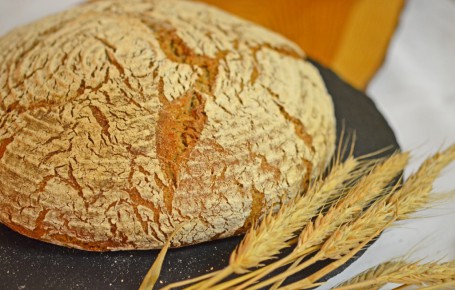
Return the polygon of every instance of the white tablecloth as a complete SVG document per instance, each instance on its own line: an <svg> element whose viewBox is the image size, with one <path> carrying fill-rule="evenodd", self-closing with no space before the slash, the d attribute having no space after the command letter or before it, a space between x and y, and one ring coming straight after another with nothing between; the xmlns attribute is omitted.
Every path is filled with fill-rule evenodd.
<svg viewBox="0 0 455 290"><path fill-rule="evenodd" d="M430 1L426 0L409 0L402 15L399 26L391 43L385 63L368 87L367 93L376 103L392 127L402 148L414 151L411 169L415 170L425 157L441 148L455 143L455 1L451 0ZM404 222L384 233L376 243L358 260L343 273L331 281L330 285L347 278L353 274L384 261L411 253L411 259L421 258L434 261L438 259L455 260L455 201L423 212L419 217L425 217ZM455 189L455 164L452 164L438 181L435 189L440 192Z"/></svg>
<svg viewBox="0 0 455 290"><path fill-rule="evenodd" d="M455 142L455 1L451 0L430 1L426 0L410 0L402 15L399 27L391 44L385 64L369 86L368 93L376 102L394 130L403 149L414 151L414 159L411 168L416 168L423 158L443 147ZM412 258L455 260L455 201L426 211L422 215L427 217L404 222L383 234L379 240L355 263L346 271L331 281L332 284L370 266L394 257L406 254L413 249ZM16 26L72 6L82 0L0 0L0 35ZM436 189L442 191L455 188L455 165L445 171L445 176L438 181Z"/></svg>

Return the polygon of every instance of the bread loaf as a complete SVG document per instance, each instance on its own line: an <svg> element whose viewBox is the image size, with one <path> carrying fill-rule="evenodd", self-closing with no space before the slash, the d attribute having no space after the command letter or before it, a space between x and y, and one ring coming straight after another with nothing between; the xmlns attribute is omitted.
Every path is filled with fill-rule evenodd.
<svg viewBox="0 0 455 290"><path fill-rule="evenodd" d="M296 45L279 35L204 4L180 0L145 0L123 1L108 0L91 2L14 30L0 39L0 222L25 236L60 245L94 251L160 248L175 229L181 227L174 239L173 246L182 246L241 234L265 212L275 209L297 194L312 176L324 169L334 150L335 121L332 103L319 74Z"/></svg>

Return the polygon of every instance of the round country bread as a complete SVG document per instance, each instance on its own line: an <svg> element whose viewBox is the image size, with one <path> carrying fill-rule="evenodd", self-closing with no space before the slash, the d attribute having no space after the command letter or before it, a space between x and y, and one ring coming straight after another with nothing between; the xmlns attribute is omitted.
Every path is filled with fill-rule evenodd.
<svg viewBox="0 0 455 290"><path fill-rule="evenodd" d="M180 228L173 240L173 246L182 246L244 233L253 221L296 195L314 175L324 169L334 150L335 120L332 103L319 74L296 45L275 33L206 5L182 0L151 0L119 1L110 0L92 2L14 30L0 39L0 222L29 237L60 245L94 251L161 248L173 231Z"/></svg>

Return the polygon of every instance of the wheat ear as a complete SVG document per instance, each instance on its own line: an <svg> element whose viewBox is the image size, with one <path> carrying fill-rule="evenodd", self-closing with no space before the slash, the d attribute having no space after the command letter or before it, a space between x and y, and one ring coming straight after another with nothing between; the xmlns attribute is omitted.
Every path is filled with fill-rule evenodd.
<svg viewBox="0 0 455 290"><path fill-rule="evenodd" d="M250 285L272 271L280 267L289 261L297 261L291 266L290 270L294 268L308 252L308 249L321 244L342 224L349 222L356 218L366 206L381 195L384 189L405 167L409 158L407 153L393 155L382 163L377 163L368 174L364 177L355 185L339 201L329 208L326 214L319 214L315 221L309 221L304 228L299 237L298 243L291 254L287 257L275 263L275 267L270 268L254 278L246 282L236 289L241 289ZM279 281L274 287L276 287L283 281Z"/></svg>
<svg viewBox="0 0 455 290"><path fill-rule="evenodd" d="M379 230L387 228L393 222L397 220L409 218L409 215L427 206L430 200L429 194L432 189L432 185L443 169L455 159L455 144L444 151L436 154L427 160L419 167L418 171L411 176L400 189L394 190L388 195L376 202L360 217L352 223L340 227L324 244L318 254L323 254L325 259L342 259L347 253L351 253L351 249L369 239L376 236ZM289 285L291 290L292 287L305 288L335 269L330 265L303 280ZM295 273L295 269L289 272L291 274Z"/></svg>
<svg viewBox="0 0 455 290"><path fill-rule="evenodd" d="M288 207L286 206L275 216L270 216L270 220L262 223L258 228L251 231L255 233L251 242L242 243L237 250L231 257L231 264L241 268L235 272L241 273L243 269L247 269L258 265L256 261L265 257L269 258L270 253L267 253L267 249L258 250L264 242L268 241L271 235L279 236L285 234L286 237L295 236L295 232L300 229L310 220L326 205L327 201L332 199L340 194L340 190L344 187L344 181L352 179L357 177L357 175L352 175L353 170L357 164L357 160L351 157L344 163L334 168L333 174L329 175L323 182L317 182L303 197L299 198L292 204ZM252 262L248 261L248 257L254 257Z"/></svg>
<svg viewBox="0 0 455 290"><path fill-rule="evenodd" d="M247 233L241 243L231 255L229 266L207 281L194 285L194 289L202 289L210 286L223 279L233 273L244 273L252 268L260 266L264 261L272 259L284 248L290 246L289 242L308 220L312 218L329 202L337 198L347 182L357 179L362 174L362 170L355 170L359 164L359 160L350 155L345 162L341 163L337 162L333 165L330 173L325 179L319 178L311 184L305 195L298 195L290 202L282 207L276 214L270 213L266 215L260 224L251 228Z"/></svg>
<svg viewBox="0 0 455 290"><path fill-rule="evenodd" d="M318 259L323 259L330 258L338 260L303 280L299 282L289 285L284 289L302 288L306 288L312 285L316 281L346 262L348 257L355 254L351 249L358 249L358 244L362 245L365 241L373 239L393 222L397 220L408 218L410 214L426 206L430 200L429 195L432 188L432 184L439 175L442 169L455 159L455 144L443 152L439 153L428 159L423 163L417 172L412 175L400 189L391 191L377 202L376 202L361 216L353 222L342 226L325 242L323 247L317 254ZM296 268L285 272L252 287L249 289L258 289L295 273L303 269L318 260L313 258Z"/></svg>
<svg viewBox="0 0 455 290"><path fill-rule="evenodd" d="M344 238L347 244L343 246L345 247L352 243L358 243L370 235L375 231L375 227L387 224L391 221L408 219L411 214L428 206L431 202L436 201L438 197L431 197L430 193L432 189L432 185L443 169L455 159L455 144L444 151L436 154L424 162L415 173L411 175L401 188L388 196L380 200L366 211L359 220L348 227L347 232L348 236ZM337 254L333 253L331 258L336 258ZM338 244L341 249L343 245Z"/></svg>
<svg viewBox="0 0 455 290"><path fill-rule="evenodd" d="M376 199L382 194L385 187L389 185L392 180L397 177L399 173L403 171L408 161L409 156L406 152L402 154L397 154L392 156L383 163L376 166L368 175L361 179L355 187L353 187L345 197L329 209L326 214L320 214L314 222L309 222L299 237L298 244L294 251L297 252L312 246L320 244L337 229L340 225L351 221L358 217L364 208L370 203Z"/></svg>
<svg viewBox="0 0 455 290"><path fill-rule="evenodd" d="M407 263L403 261L399 261L397 262L387 262L365 271L348 281L343 283L336 288L338 290L345 290L364 289L372 287L379 287L389 283L403 284L407 286L414 285L425 286L438 285L455 282L455 261L440 263L433 262L424 264L414 263Z"/></svg>
<svg viewBox="0 0 455 290"><path fill-rule="evenodd" d="M324 245L314 256L310 258L306 261L292 270L288 270L269 279L260 283L254 285L248 288L250 290L255 290L260 289L270 284L280 280L284 278L294 274L304 269L318 261L324 259ZM318 275L323 271L332 271L345 263L357 253L371 241L375 236L380 234L381 230L378 230L376 234L360 243L355 248L350 250L342 259L336 260L324 268L320 271L314 273ZM309 287L305 286L311 286L310 288L315 287L314 280L315 282L314 274L302 280L283 287L278 289L285 289L289 290L294 289L305 289Z"/></svg>
<svg viewBox="0 0 455 290"><path fill-rule="evenodd" d="M353 285L367 281L375 281L370 287L381 287L386 284L381 281L380 278L393 273L397 271L401 268L406 265L406 261L389 261L376 266L365 271L345 282L344 282L336 287L342 289L344 286Z"/></svg>
<svg viewBox="0 0 455 290"><path fill-rule="evenodd" d="M344 199L330 208L326 215L320 214L315 221L308 223L299 236L298 243L292 254L298 254L315 245L319 245L329 236L342 224L351 221L360 214L364 207L380 196L383 190L399 173L403 171L409 159L409 153L391 155L388 160L381 164L379 158L374 166L372 164L371 171L354 186L350 190ZM297 267L306 256L302 255L288 268L291 270ZM271 288L272 290L277 289L286 279L282 279L274 284Z"/></svg>

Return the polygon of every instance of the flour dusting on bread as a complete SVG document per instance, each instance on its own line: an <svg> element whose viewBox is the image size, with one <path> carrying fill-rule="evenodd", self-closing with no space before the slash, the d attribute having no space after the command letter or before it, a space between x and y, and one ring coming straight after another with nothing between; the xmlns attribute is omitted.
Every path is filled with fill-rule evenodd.
<svg viewBox="0 0 455 290"><path fill-rule="evenodd" d="M180 0L138 0L130 1L102 0L88 3L12 31L0 39L0 222L26 236L60 245L95 251L160 248L178 225L184 226L173 240L176 247L241 234L263 214L293 197L311 177L324 169L334 150L335 122L332 101L317 70L305 59L305 55L296 45L277 34L204 4Z"/></svg>

